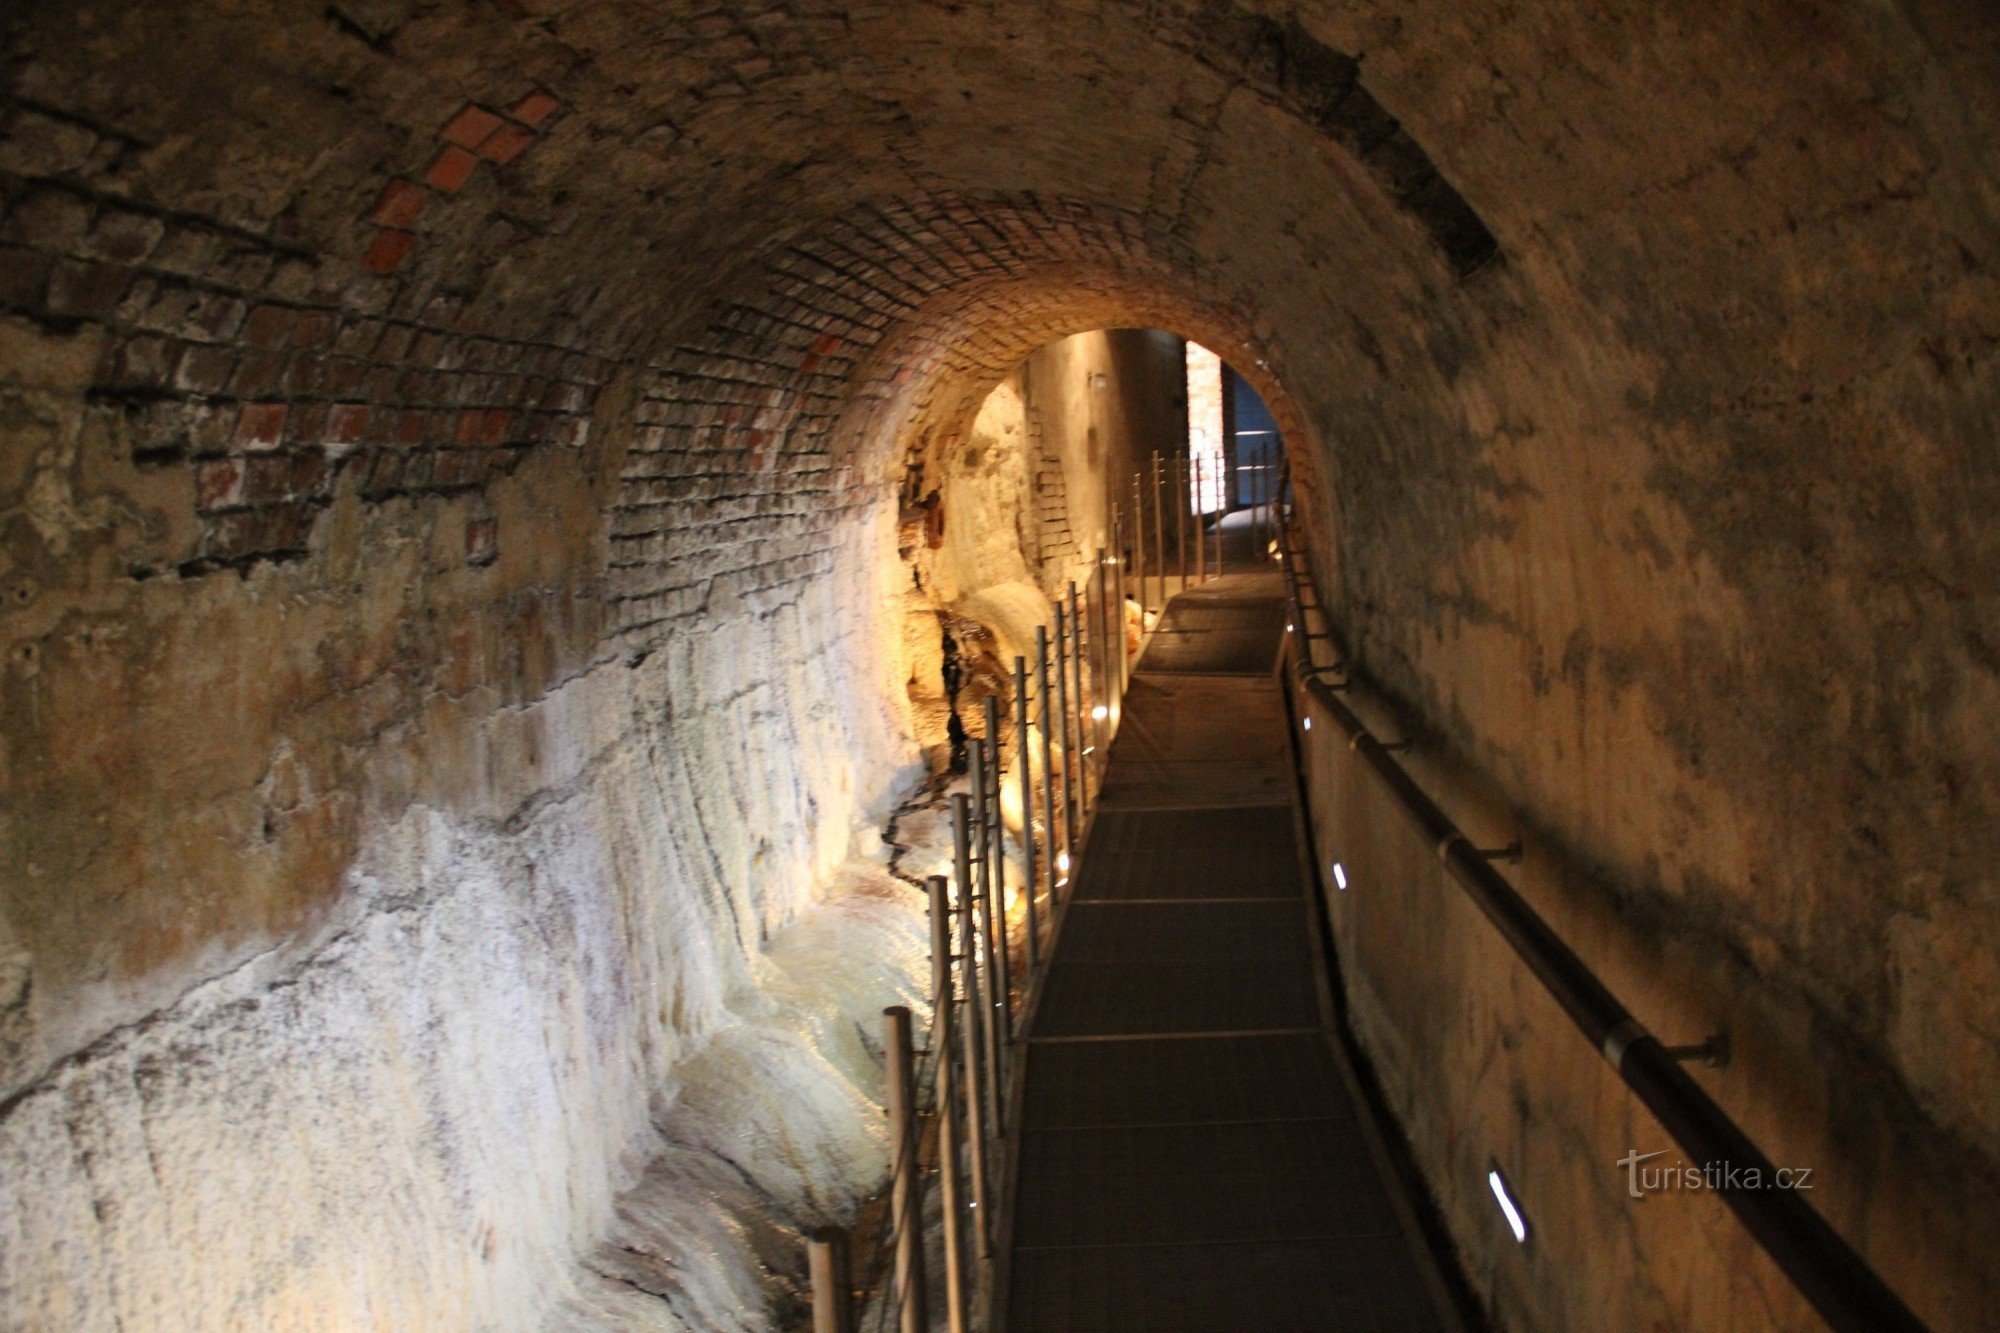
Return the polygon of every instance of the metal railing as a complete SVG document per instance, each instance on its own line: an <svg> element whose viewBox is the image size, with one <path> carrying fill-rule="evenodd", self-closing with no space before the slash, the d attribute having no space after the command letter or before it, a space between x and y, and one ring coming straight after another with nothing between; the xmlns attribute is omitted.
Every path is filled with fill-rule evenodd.
<svg viewBox="0 0 2000 1333"><path fill-rule="evenodd" d="M885 1010L892 1175L889 1213L862 1293L875 1294L867 1333L928 1329L931 1289L925 1269L924 1192L932 1181L941 1196L945 1324L954 1333L967 1333L978 1310L989 1308L1015 1139L1011 1123L1020 1045L1088 834L1132 675L1126 607L1158 601L1224 573L1223 535L1217 523L1212 546L1195 503L1220 481L1199 460L1155 458L1148 472L1134 473L1131 506L1112 504L1109 552L1100 548L1082 585L1072 580L1054 602L1051 622L1036 628L1035 657L1013 660L1011 710L988 696L968 752L967 791L952 795L953 874L928 880L933 963L932 1020L924 1047L915 1046L908 1009ZM815 1333L854 1333L857 1296L846 1231L824 1227L808 1237ZM1013 774L1020 805L1018 924L1010 914L1006 818L1006 729L1012 732ZM1257 471L1255 508L1276 498L1276 477Z"/></svg>
<svg viewBox="0 0 2000 1333"><path fill-rule="evenodd" d="M1496 852L1479 849L1392 757L1406 742L1383 743L1339 696L1349 688L1350 668L1344 656L1325 667L1314 662L1315 643L1339 644L1312 580L1307 554L1294 545L1282 498L1278 506L1278 544L1295 647L1293 662L1301 687L1342 732L1350 750L1377 777L1456 881L1585 1036L1708 1178L1726 1182L1717 1191L1750 1233L1827 1323L1842 1333L1888 1333L1924 1326L1849 1244L1793 1190L1729 1185L1736 1180L1778 1181L1779 1175L1770 1160L1688 1074L1679 1063L1713 1046L1667 1047L1650 1033L1494 867L1493 860L1519 856L1519 844ZM1318 631L1305 619L1309 611L1319 619Z"/></svg>

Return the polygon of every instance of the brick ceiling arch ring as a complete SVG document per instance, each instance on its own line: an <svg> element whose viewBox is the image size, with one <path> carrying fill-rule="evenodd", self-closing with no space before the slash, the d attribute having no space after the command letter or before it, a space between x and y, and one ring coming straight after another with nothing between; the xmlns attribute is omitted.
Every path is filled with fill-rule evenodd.
<svg viewBox="0 0 2000 1333"><path fill-rule="evenodd" d="M1071 334L1109 327L1160 327L1220 350L1268 400L1290 439L1311 442L1309 419L1286 389L1276 341L1261 325L1249 296L1227 290L1195 256L1130 212L1077 200L1021 195L948 193L879 201L802 232L777 247L710 310L696 335L672 339L648 360L633 434L611 515L612 626L627 646L708 608L717 591L768 576L807 577L833 560L841 521L886 488L906 488L970 424L986 394L1035 349ZM741 558L698 581L687 578L685 556L735 549Z"/></svg>

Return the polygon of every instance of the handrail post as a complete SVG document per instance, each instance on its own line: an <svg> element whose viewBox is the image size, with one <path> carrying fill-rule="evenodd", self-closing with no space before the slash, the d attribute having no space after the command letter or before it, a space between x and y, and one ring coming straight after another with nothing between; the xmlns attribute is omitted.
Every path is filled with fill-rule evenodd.
<svg viewBox="0 0 2000 1333"><path fill-rule="evenodd" d="M981 954L974 884L970 867L970 800L964 793L953 796L953 821L960 929L959 964L963 987L966 1020L963 1025L963 1061L965 1069L968 1135L972 1172L972 1206L976 1213L977 1252L982 1262L990 1256L990 1178L986 1153L998 1120L989 1116L995 1082L990 1056L994 1043L991 1031L991 1008L984 1003L979 975Z"/></svg>
<svg viewBox="0 0 2000 1333"><path fill-rule="evenodd" d="M1089 721L1089 711L1084 682L1084 661L1086 650L1084 623L1077 584L1073 579L1067 582L1067 598L1072 639L1070 661L1073 680L1072 706L1074 713L1076 752L1069 769L1076 779L1077 826L1080 831L1087 822L1090 796ZM1071 852L1072 870L1076 868L1077 852Z"/></svg>
<svg viewBox="0 0 2000 1333"><path fill-rule="evenodd" d="M967 1288L963 1242L963 1206L959 1156L959 1128L955 1081L952 1075L954 1006L951 966L951 920L947 879L934 874L928 880L935 1003L931 1053L935 1061L935 1091L948 1333L967 1333Z"/></svg>
<svg viewBox="0 0 2000 1333"><path fill-rule="evenodd" d="M1205 473L1204 460L1199 456L1192 458L1193 470L1193 493L1192 504L1196 545L1196 572L1197 582L1205 584L1208 580L1206 560L1207 544L1204 524L1206 515L1206 496L1203 483Z"/></svg>
<svg viewBox="0 0 2000 1333"><path fill-rule="evenodd" d="M1174 544L1180 565L1180 591L1188 591L1188 459L1177 455L1174 459L1174 488L1181 491L1178 500L1180 515L1174 524Z"/></svg>
<svg viewBox="0 0 2000 1333"><path fill-rule="evenodd" d="M1060 750L1064 758L1061 810L1064 832L1062 853L1057 860L1057 869L1066 876L1075 863L1076 823L1073 811L1075 753L1070 733L1071 722L1068 694L1068 659L1069 637L1065 628L1066 609L1060 600L1056 604L1054 641L1056 676L1056 703L1061 736Z"/></svg>
<svg viewBox="0 0 2000 1333"><path fill-rule="evenodd" d="M1152 456L1152 483L1154 515L1153 533L1155 550L1155 562L1159 583L1159 609L1164 612L1166 601L1166 567L1164 543L1164 533L1162 460L1157 453Z"/></svg>
<svg viewBox="0 0 2000 1333"><path fill-rule="evenodd" d="M1056 886L1058 862L1058 821L1055 802L1053 763L1053 729L1057 718L1051 684L1051 659L1048 627L1038 625L1036 631L1038 667L1038 688L1043 784L1043 808L1047 853L1045 860L1048 911L1053 925L1057 908Z"/></svg>
<svg viewBox="0 0 2000 1333"><path fill-rule="evenodd" d="M1141 474L1135 471L1132 481L1132 529L1134 538L1132 555L1136 561L1139 597L1143 610L1144 596L1144 548L1146 539Z"/></svg>
<svg viewBox="0 0 2000 1333"><path fill-rule="evenodd" d="M1002 809L1002 748L998 698L990 695L985 699L983 713L988 759L984 775L988 785L983 804L986 818L981 831L984 842L983 854L990 868L988 923L992 931L997 981L993 999L999 1011L1000 1030L1009 1043L1014 1040L1010 945L1005 896L1006 883L1004 815Z"/></svg>
<svg viewBox="0 0 2000 1333"><path fill-rule="evenodd" d="M1040 946L1037 895L1039 888L1032 775L1030 710L1026 658L1017 655L1014 664L1016 742L1022 822L1023 880L1026 915L1026 938L1028 985L1031 989L1038 971Z"/></svg>
<svg viewBox="0 0 2000 1333"><path fill-rule="evenodd" d="M929 1333L920 1175L918 1169L918 1116L914 1083L911 1013L904 1005L884 1009L889 1070L888 1095L893 1172L892 1212L895 1247L895 1287L901 1333Z"/></svg>
<svg viewBox="0 0 2000 1333"><path fill-rule="evenodd" d="M812 1333L854 1333L853 1297L848 1236L843 1227L819 1227L809 1233L807 1247L812 1299Z"/></svg>

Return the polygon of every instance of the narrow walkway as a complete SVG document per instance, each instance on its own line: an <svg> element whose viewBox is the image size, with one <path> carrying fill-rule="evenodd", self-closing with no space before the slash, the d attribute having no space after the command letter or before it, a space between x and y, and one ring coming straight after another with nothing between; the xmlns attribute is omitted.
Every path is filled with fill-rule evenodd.
<svg viewBox="0 0 2000 1333"><path fill-rule="evenodd" d="M1098 814L1031 1031L1022 1114L1007 1326L1017 1333L1284 1333L1288 1330L1442 1330L1455 1328L1332 1033L1297 822L1285 708L1275 669L1285 613L1276 575L1232 575L1174 597L1134 677Z"/></svg>

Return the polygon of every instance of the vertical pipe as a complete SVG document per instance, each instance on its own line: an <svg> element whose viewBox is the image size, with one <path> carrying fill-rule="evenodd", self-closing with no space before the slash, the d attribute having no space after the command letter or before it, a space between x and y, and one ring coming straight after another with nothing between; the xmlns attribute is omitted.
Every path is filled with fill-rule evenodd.
<svg viewBox="0 0 2000 1333"><path fill-rule="evenodd" d="M1056 848L1058 844L1056 817L1056 758L1054 754L1056 723L1056 697L1048 685L1048 625L1034 625L1034 654L1040 679L1040 691L1036 691L1042 700L1042 827L1048 831L1048 920L1052 926L1056 920Z"/></svg>
<svg viewBox="0 0 2000 1333"><path fill-rule="evenodd" d="M808 1256L812 1295L812 1333L853 1333L852 1285L847 1232L838 1226L813 1229L808 1238Z"/></svg>
<svg viewBox="0 0 2000 1333"><path fill-rule="evenodd" d="M998 1117L993 1112L998 1102L992 1057L997 1035L991 1029L992 1008L985 1003L980 982L981 961L975 885L970 865L971 810L968 796L961 793L953 797L955 857L958 881L961 934L959 955L965 1002L964 1059L967 1084L967 1117L973 1177L973 1206L977 1213L978 1252L983 1261L989 1254L990 1183L985 1151L997 1133Z"/></svg>
<svg viewBox="0 0 2000 1333"><path fill-rule="evenodd" d="M900 1333L929 1333L920 1178L917 1157L919 1147L911 1015L904 1005L885 1008L885 1047L888 1059L888 1095L893 1176L892 1199L893 1234L895 1239L895 1287Z"/></svg>
<svg viewBox="0 0 2000 1333"><path fill-rule="evenodd" d="M1055 608L1055 631L1056 703L1060 733L1060 751L1064 760L1062 787L1063 852L1056 866L1065 876L1073 870L1075 858L1076 826L1073 809L1075 752L1070 733L1071 720L1068 693L1068 663L1069 638L1066 628L1066 610L1059 599Z"/></svg>
<svg viewBox="0 0 2000 1333"><path fill-rule="evenodd" d="M935 875L928 878L935 1003L932 1042L935 1065L935 1092L948 1333L967 1333L967 1288L963 1242L963 1206L959 1156L959 1126L952 1050L954 1006L951 966L951 912L946 878Z"/></svg>
<svg viewBox="0 0 2000 1333"><path fill-rule="evenodd" d="M977 956L986 1011L982 1018L982 1031L988 1039L987 1058L989 1071L996 1086L1004 1076L1005 1045L1008 1035L999 1020L1006 979L998 968L993 926L993 875L987 805L989 750L987 737L974 738L971 753L971 822L967 833L974 872L974 916L979 945ZM993 1134L1000 1135L1000 1121L997 1114L993 1121Z"/></svg>
<svg viewBox="0 0 2000 1333"><path fill-rule="evenodd" d="M983 704L988 760L984 773L989 787L985 801L987 823L983 828L984 854L991 867L988 917L994 940L996 979L993 1000L999 1011L1000 1031L1010 1043L1014 1037L1012 1021L1012 985L1009 931L1006 910L1005 832L1002 805L1002 741L998 698L989 695Z"/></svg>
<svg viewBox="0 0 2000 1333"><path fill-rule="evenodd" d="M1132 661L1129 650L1126 613L1127 589L1126 583L1129 571L1129 560L1125 558L1122 552L1116 567L1116 639L1118 662L1118 718L1122 725L1123 707L1129 688Z"/></svg>
<svg viewBox="0 0 2000 1333"><path fill-rule="evenodd" d="M1031 989L1038 971L1040 943L1037 905L1038 877L1031 753L1031 731L1026 658L1016 655L1014 666L1014 692L1016 704L1016 745L1023 830L1022 835L1023 868L1022 881L1025 904L1027 986Z"/></svg>

